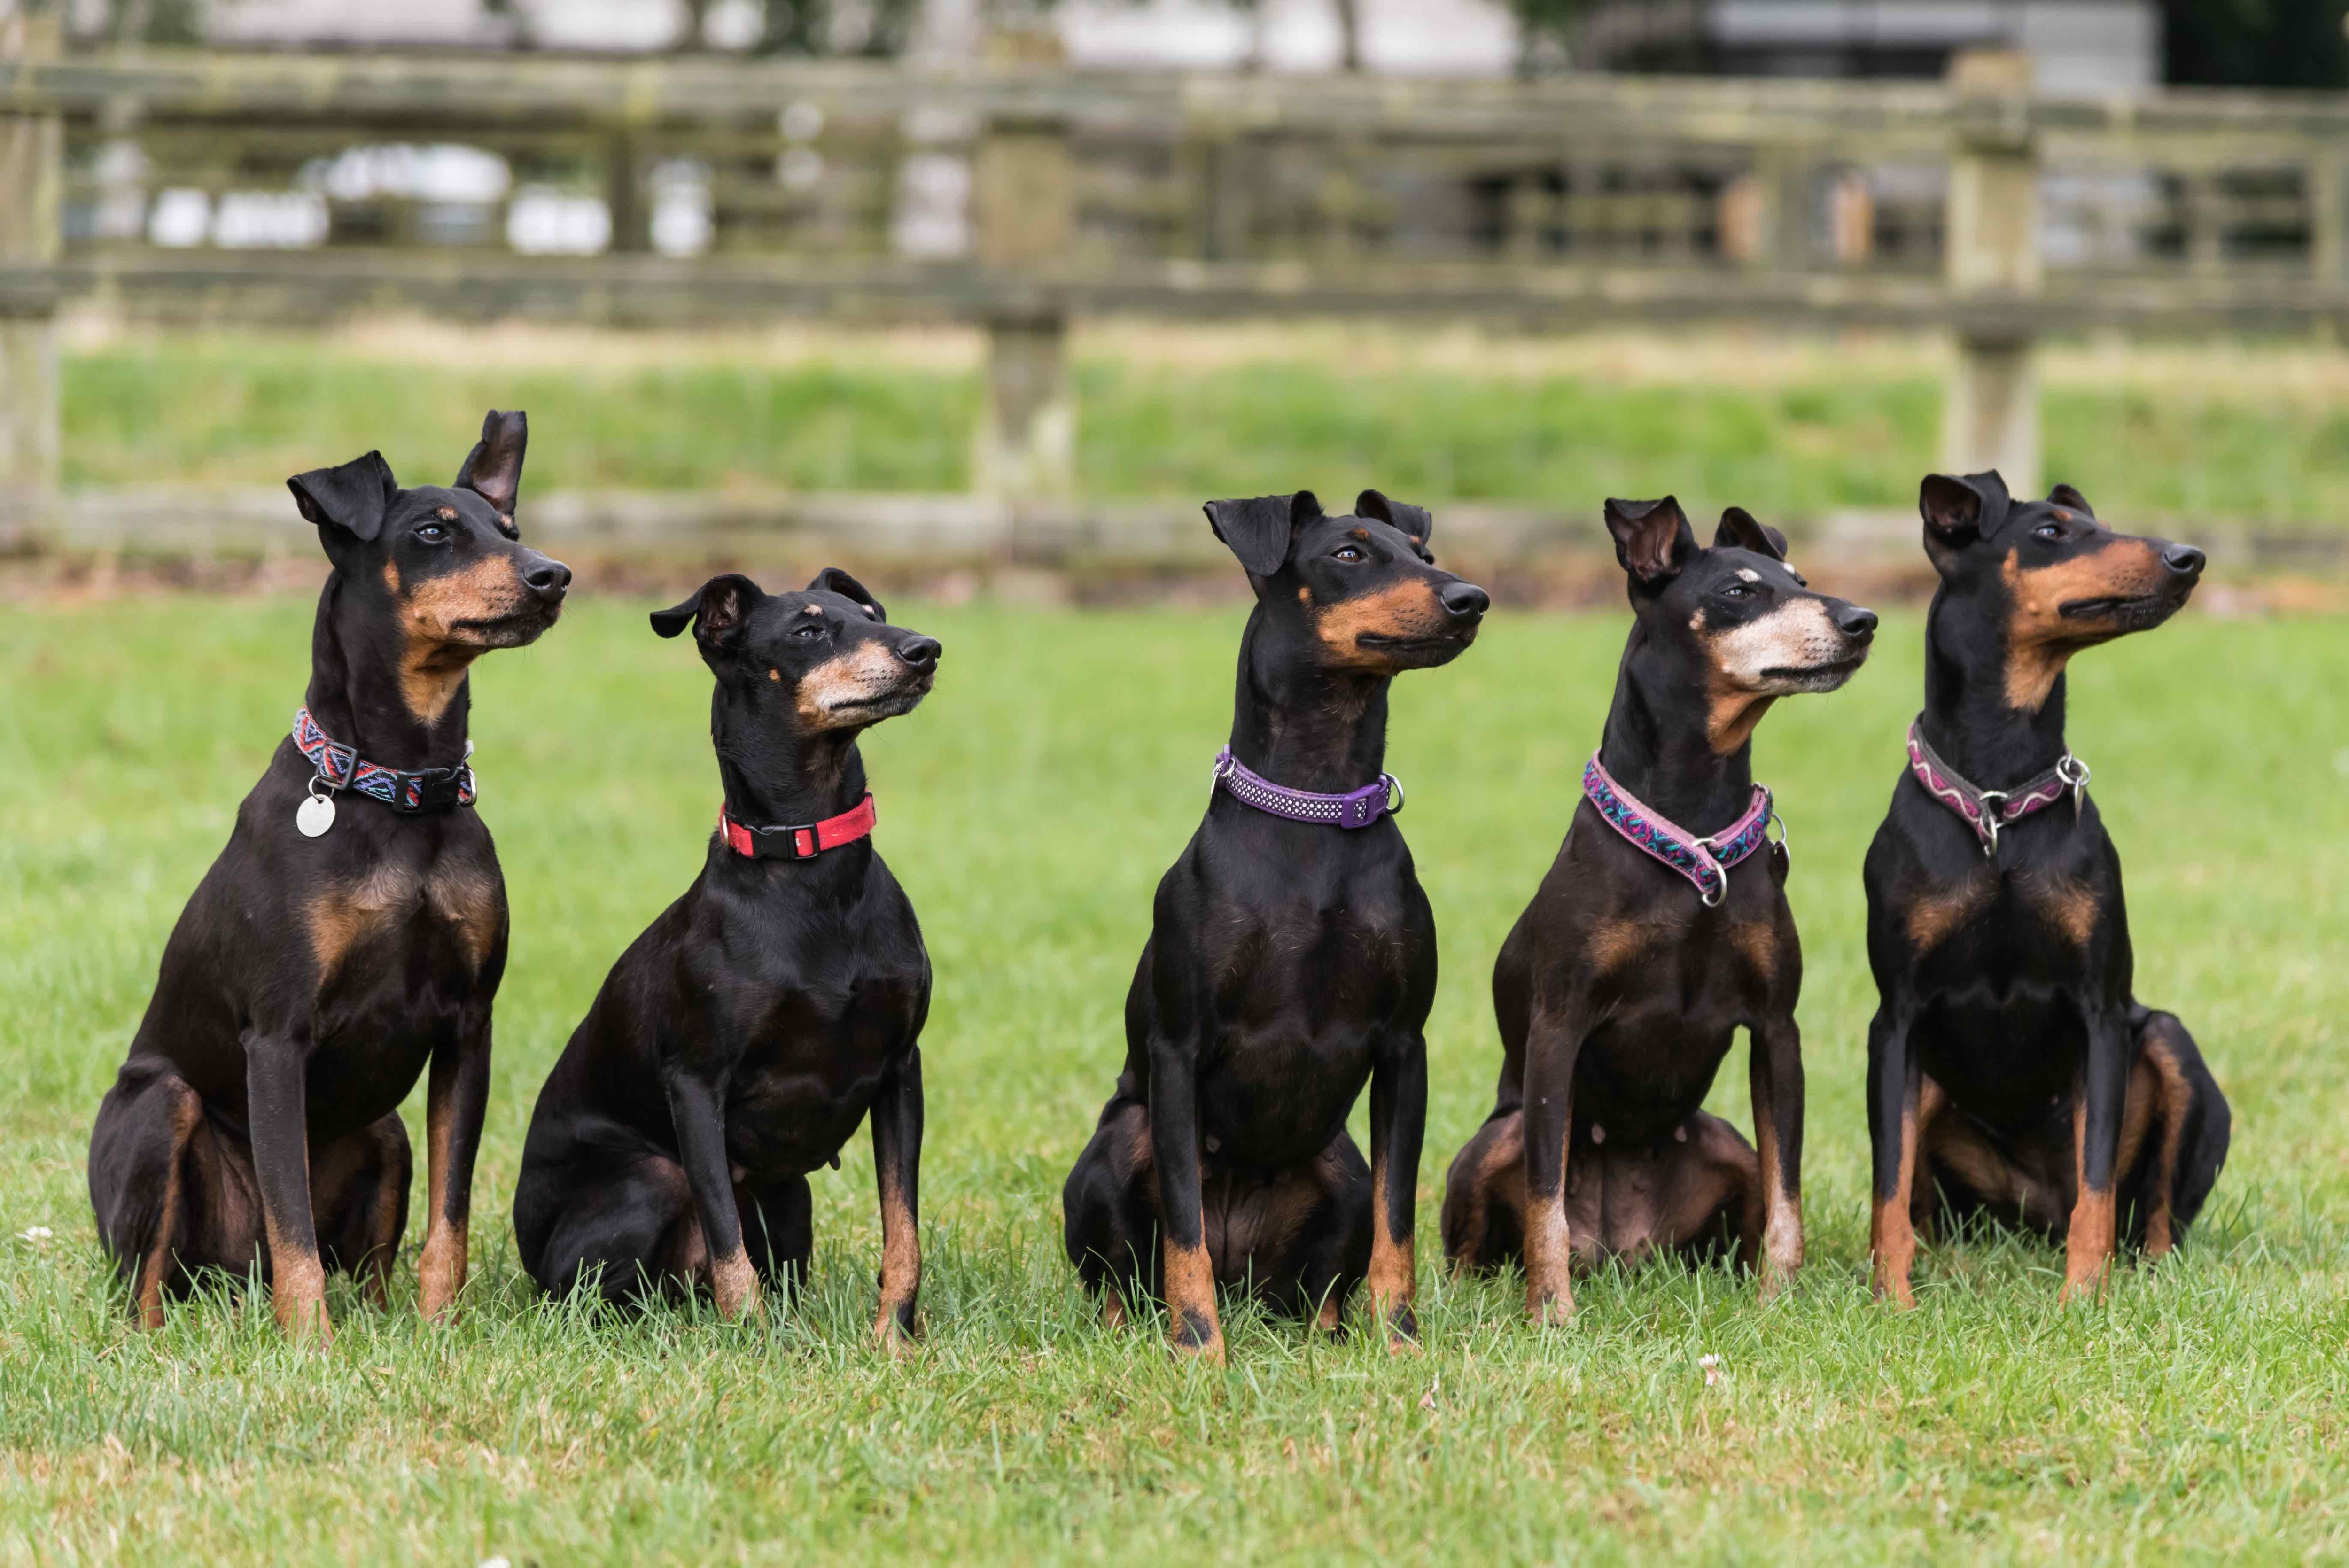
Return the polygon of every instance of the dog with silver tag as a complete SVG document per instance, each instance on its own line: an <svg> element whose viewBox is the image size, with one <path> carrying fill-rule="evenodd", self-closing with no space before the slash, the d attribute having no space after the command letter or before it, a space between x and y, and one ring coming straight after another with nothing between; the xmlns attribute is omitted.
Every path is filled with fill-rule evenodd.
<svg viewBox="0 0 2349 1568"><path fill-rule="evenodd" d="M471 1173L488 1093L492 1008L506 957L509 911L491 834L474 810L468 669L483 652L531 644L557 621L571 578L568 568L521 542L515 511L528 428L523 413L492 411L452 486L401 487L378 452L287 481L332 565L315 616L309 686L261 779L241 804L228 843L195 892L165 945L156 990L92 1133L88 1178L102 1244L148 1328L206 1271L266 1280L278 1322L287 1332L329 1338L326 1274L352 1273L381 1306L407 1215L412 1154L398 1109L429 1063L427 1233L419 1265L419 1307L429 1318L447 1314L465 1280Z"/></svg>

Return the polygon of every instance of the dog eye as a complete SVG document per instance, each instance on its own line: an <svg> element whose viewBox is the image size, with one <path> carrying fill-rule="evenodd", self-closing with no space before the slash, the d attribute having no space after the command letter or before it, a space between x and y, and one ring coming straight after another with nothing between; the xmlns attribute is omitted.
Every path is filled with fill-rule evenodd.
<svg viewBox="0 0 2349 1568"><path fill-rule="evenodd" d="M800 640L813 640L825 634L828 628L823 625L811 623L802 624L793 630L793 636Z"/></svg>
<svg viewBox="0 0 2349 1568"><path fill-rule="evenodd" d="M2033 531L2036 537L2048 540L2057 540L2063 537L2064 531L2060 524L2051 521L2043 524Z"/></svg>
<svg viewBox="0 0 2349 1568"><path fill-rule="evenodd" d="M445 542L450 536L450 531L444 524L435 521L426 523L415 530L415 538L427 544L436 544Z"/></svg>
<svg viewBox="0 0 2349 1568"><path fill-rule="evenodd" d="M1724 586L1721 591L1722 597L1733 599L1742 599L1753 596L1755 591L1749 585L1743 583L1733 582Z"/></svg>
<svg viewBox="0 0 2349 1568"><path fill-rule="evenodd" d="M1332 552L1332 558L1339 561L1350 562L1363 561L1366 557L1364 552L1355 545L1348 544L1340 547Z"/></svg>

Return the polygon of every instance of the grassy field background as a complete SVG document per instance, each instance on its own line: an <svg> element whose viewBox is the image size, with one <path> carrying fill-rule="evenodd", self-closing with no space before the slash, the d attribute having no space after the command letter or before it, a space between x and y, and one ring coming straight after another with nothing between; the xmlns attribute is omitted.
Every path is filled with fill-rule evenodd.
<svg viewBox="0 0 2349 1568"><path fill-rule="evenodd" d="M1937 455L1944 346L1928 338L1857 334L1842 340L1713 334L1531 339L1356 325L1223 329L1099 325L1074 340L1080 490L1094 497L1198 497L1293 490L1300 473L1369 473L1399 496L1572 505L1603 494L1700 493L1773 519L1810 519L1845 508L1908 508ZM66 479L70 485L277 484L288 474L379 446L403 478L444 475L472 428L449 411L521 407L532 414L533 486L666 490L964 490L979 400L981 339L966 332L638 334L375 323L336 335L79 330L64 359ZM2110 514L2291 529L2335 527L2349 512L2349 361L2329 346L2150 347L2057 342L2044 353L2045 465Z"/></svg>
<svg viewBox="0 0 2349 1568"><path fill-rule="evenodd" d="M2193 1244L2158 1270L2126 1269L2102 1303L2058 1311L2056 1253L1998 1235L1927 1253L1915 1315L1874 1307L1866 1290L1861 854L1896 776L1919 686L1918 620L1897 615L1848 691L1780 704L1756 744L1793 830L1792 896L1806 935L1809 1266L1795 1291L1765 1307L1726 1273L1661 1268L1588 1281L1570 1328L1527 1330L1515 1282L1449 1283L1432 1254L1443 1167L1484 1113L1496 1061L1485 985L1492 953L1552 853L1608 697L1622 617L1498 617L1459 664L1399 684L1391 762L1413 795L1404 823L1443 930L1420 1267L1426 1354L1393 1362L1370 1336L1331 1346L1237 1312L1227 1371L1174 1365L1150 1330L1100 1330L1058 1251L1058 1186L1117 1069L1119 1006L1157 878L1194 825L1227 716L1238 607L1146 614L894 606L948 649L936 696L868 740L887 854L922 915L939 975L926 1064L925 1349L902 1367L865 1348L878 1241L867 1144L817 1181L816 1286L796 1311L746 1327L681 1309L620 1325L537 1304L515 1267L506 1215L523 1128L538 1083L616 952L693 874L717 798L701 666L621 598L585 599L540 646L492 657L475 679L478 759L515 911L465 1315L444 1332L414 1318L412 1244L388 1315L336 1292L340 1337L322 1355L283 1344L262 1304L200 1301L140 1336L104 1286L82 1182L88 1124L145 1001L162 939L299 697L310 605L287 598L122 600L0 619L0 1562L523 1563L919 1559L978 1563L1213 1561L2292 1561L2349 1554L2349 623L2188 617L2075 665L2072 733L2127 864L2141 995L2187 1018L2236 1107L2236 1149ZM1740 1051L1714 1106L1747 1125Z"/></svg>

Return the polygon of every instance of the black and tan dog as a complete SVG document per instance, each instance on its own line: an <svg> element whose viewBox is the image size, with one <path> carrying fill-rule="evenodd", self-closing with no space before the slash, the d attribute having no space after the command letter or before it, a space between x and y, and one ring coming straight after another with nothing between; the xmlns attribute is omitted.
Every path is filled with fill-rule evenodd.
<svg viewBox="0 0 2349 1568"><path fill-rule="evenodd" d="M1784 537L1731 508L1710 550L1700 548L1676 500L1606 502L1634 614L1601 744L1557 860L1500 950L1492 982L1504 1056L1495 1111L1451 1165L1443 1215L1445 1252L1456 1268L1485 1269L1523 1256L1529 1315L1545 1323L1571 1314L1570 1271L1609 1256L1730 1249L1774 1291L1799 1266L1804 1247L1798 1192L1805 1088L1795 1012L1801 979L1801 946L1783 889L1787 863L1783 844L1765 846L1771 799L1752 779L1751 734L1779 696L1837 689L1864 661L1877 621L1874 614L1813 591L1786 564ZM1751 1090L1759 1150L1702 1106L1738 1026L1749 1031Z"/></svg>
<svg viewBox="0 0 2349 1568"><path fill-rule="evenodd" d="M2076 651L2162 624L2188 600L2205 564L2199 550L2108 530L2076 490L2059 485L2046 500L2013 500L1995 472L1922 481L1924 545L1941 579L1928 620L1925 707L1910 737L1910 759L1866 860L1869 955L1881 999L1868 1036L1875 1291L1909 1305L1916 1229L1941 1206L1960 1217L1981 1213L2067 1242L2064 1296L2095 1286L2121 1236L2159 1257L2199 1211L2226 1156L2229 1108L2182 1024L2137 1002L2119 861L2064 738L2064 666Z"/></svg>
<svg viewBox="0 0 2349 1568"><path fill-rule="evenodd" d="M288 481L333 566L316 609L306 707L240 809L230 841L189 902L165 948L156 991L93 1131L88 1174L101 1240L150 1327L200 1268L266 1276L282 1326L326 1336L326 1271L358 1272L379 1304L406 1219L411 1151L397 1109L429 1062L429 1227L419 1268L422 1312L440 1315L464 1284L471 1175L489 1082L492 1007L505 960L509 923L502 877L489 832L471 808L468 665L485 650L529 644L558 618L570 572L519 542L513 516L527 435L523 415L492 413L452 488L401 489L378 453Z"/></svg>
<svg viewBox="0 0 2349 1568"><path fill-rule="evenodd" d="M1216 1287L1254 1285L1277 1307L1335 1329L1350 1290L1368 1274L1373 1306L1395 1346L1414 1339L1413 1212L1426 1095L1423 1026L1437 982L1434 922L1402 835L1390 818L1383 764L1389 683L1401 672L1446 664L1471 644L1489 600L1482 590L1433 566L1428 513L1365 490L1354 516L1327 517L1310 493L1208 503L1210 523L1247 571L1257 599L1241 639L1234 724L1204 821L1156 891L1153 926L1127 997L1125 1068L1063 1191L1066 1248L1088 1289L1102 1290L1111 1323L1149 1298L1165 1303L1177 1349L1223 1358ZM1371 1159L1367 1168L1345 1121L1366 1080L1371 1084Z"/></svg>
<svg viewBox="0 0 2349 1568"><path fill-rule="evenodd" d="M617 1305L651 1292L706 1289L729 1317L758 1309L762 1289L795 1287L812 1253L810 1171L831 1163L870 1111L885 1249L876 1335L895 1349L913 1332L919 1277L917 1180L924 1113L918 1039L929 1006L931 970L913 907L868 837L874 819L857 738L874 723L912 710L933 686L940 644L885 622L881 605L847 573L827 568L803 592L769 595L742 575L715 577L691 600L651 616L655 631L672 638L689 624L716 683L711 722L724 797L720 822L698 878L623 954L542 1090L529 1130L513 1211L523 1264L547 1292L589 1285Z"/></svg>

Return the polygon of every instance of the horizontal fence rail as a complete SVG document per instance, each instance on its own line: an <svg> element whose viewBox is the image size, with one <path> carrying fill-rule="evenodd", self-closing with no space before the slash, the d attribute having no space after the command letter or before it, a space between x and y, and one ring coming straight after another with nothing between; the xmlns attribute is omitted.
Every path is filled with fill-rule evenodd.
<svg viewBox="0 0 2349 1568"><path fill-rule="evenodd" d="M1938 85L1582 77L1524 83L1088 72L1001 65L943 71L883 64L147 53L69 57L29 34L0 63L0 314L34 331L67 299L90 295L139 317L303 323L380 308L628 325L725 325L781 315L985 323L995 345L977 480L992 497L1065 496L1076 428L1062 365L1066 323L1089 315L1447 316L1547 327L1699 321L1939 327L1957 339L1944 436L1948 459L2036 482L2037 422L2030 346L2046 334L2095 330L2339 332L2349 321L2349 104L2339 94L2170 91L2076 100L2033 96L2019 57L1964 55ZM9 377L12 462L31 494L56 443L36 374Z"/></svg>

